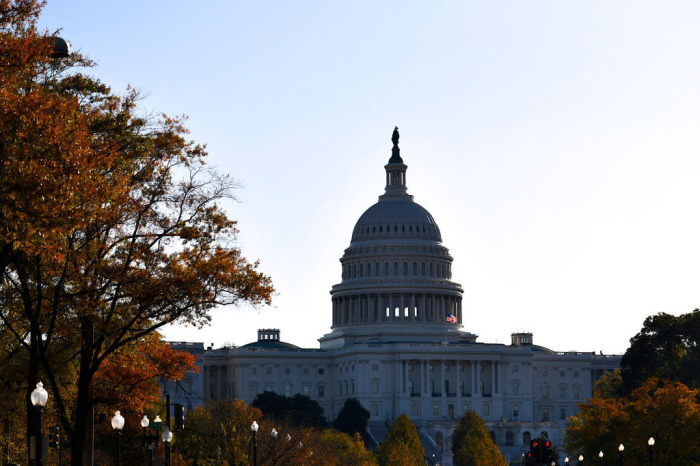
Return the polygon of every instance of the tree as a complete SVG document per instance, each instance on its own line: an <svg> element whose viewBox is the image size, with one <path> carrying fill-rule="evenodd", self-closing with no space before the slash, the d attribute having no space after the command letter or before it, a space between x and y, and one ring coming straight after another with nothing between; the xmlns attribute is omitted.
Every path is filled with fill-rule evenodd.
<svg viewBox="0 0 700 466"><path fill-rule="evenodd" d="M188 414L185 430L178 434L175 441L178 449L186 457L192 460L199 466L216 466L246 464L252 463L252 457L250 447L252 437L250 427L253 421L259 421L262 416L260 409L247 405L241 400L227 401L229 400L209 401L203 406L197 407Z"/></svg>
<svg viewBox="0 0 700 466"><path fill-rule="evenodd" d="M257 395L251 405L257 407L262 411L263 415L269 418L287 422L293 426L316 427L325 427L326 421L323 412L323 408L315 401L304 395L296 394L292 397L287 397L271 391L266 391Z"/></svg>
<svg viewBox="0 0 700 466"><path fill-rule="evenodd" d="M636 465L649 464L647 440L653 436L656 441L655 450L655 460L658 464L695 465L700 462L700 444L696 441L700 434L700 390L689 388L680 382L665 382L652 377L635 389L629 397L616 398L606 397L596 390L594 397L584 403L579 403L580 413L572 418L565 434L565 445L568 452L582 452L585 456L592 457L600 451L611 454L615 453L619 444L624 444L626 464Z"/></svg>
<svg viewBox="0 0 700 466"><path fill-rule="evenodd" d="M677 317L669 314L661 313L647 318L640 332L630 340L631 344L621 361L624 394L628 395L635 389L651 377L676 381L680 382L692 388L700 388L700 310L696 309L691 312Z"/></svg>
<svg viewBox="0 0 700 466"><path fill-rule="evenodd" d="M452 452L454 455L454 464L457 466L502 465L507 465L507 461L494 442L482 419L473 411L469 410L463 415L454 431L452 438L453 442Z"/></svg>
<svg viewBox="0 0 700 466"><path fill-rule="evenodd" d="M358 432L352 436L335 430L326 429L319 433L314 443L314 455L324 459L322 464L326 466L372 466L377 464L374 455L365 448L364 441Z"/></svg>
<svg viewBox="0 0 700 466"><path fill-rule="evenodd" d="M110 355L173 322L206 325L212 307L247 302L254 304L269 302L272 287L269 278L257 271L257 263L249 263L233 244L237 225L219 208L220 201L231 198L236 184L205 166L206 150L187 140L182 118L147 119L137 116L138 93L131 91L121 98L98 81L73 70L91 63L77 55L65 61L50 63L49 56L54 37L35 28L42 4L34 0L0 0L0 167L0 330L13 338L28 354L27 395L43 373L65 430L71 435L73 464L83 463L89 416L95 402L91 395L95 376ZM60 371L71 364L78 375L73 389L64 391Z"/></svg>
<svg viewBox="0 0 700 466"><path fill-rule="evenodd" d="M334 425L336 429L351 435L355 433L360 433L361 435L365 433L370 414L361 404L359 400L355 398L347 398L345 401L343 406L336 418Z"/></svg>
<svg viewBox="0 0 700 466"><path fill-rule="evenodd" d="M380 465L422 465L426 462L424 458L425 453L415 426L414 426L407 414L403 413L397 417L391 425L385 439L378 447L376 453L377 458Z"/></svg>

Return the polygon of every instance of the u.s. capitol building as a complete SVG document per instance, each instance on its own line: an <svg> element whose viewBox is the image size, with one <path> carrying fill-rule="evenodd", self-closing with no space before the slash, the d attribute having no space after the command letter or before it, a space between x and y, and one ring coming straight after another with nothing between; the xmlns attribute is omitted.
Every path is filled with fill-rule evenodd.
<svg viewBox="0 0 700 466"><path fill-rule="evenodd" d="M204 349L202 343L173 343L176 347L200 353L201 378L190 375L184 384L165 388L189 408L207 399L242 399L249 403L263 390L291 396L299 392L319 402L329 420L333 420L348 397L357 398L370 413L369 432L380 442L394 417L406 412L418 428L429 458L437 460L451 448L451 433L464 411L473 410L481 416L508 460L517 462L529 446L529 439L544 435L560 447L567 418L577 412L577 403L592 395L592 385L604 372L619 367L620 357L586 352L557 352L534 344L531 333L513 333L510 345L481 343L463 327L462 287L451 280L452 257L442 241L440 230L432 216L407 193L406 166L400 156L397 129L394 133L392 155L386 166L386 188L378 201L363 213L353 229L351 241L341 259L342 281L332 287L332 330L319 339L320 348L301 348L281 341L279 329L259 329L257 341L243 346Z"/></svg>

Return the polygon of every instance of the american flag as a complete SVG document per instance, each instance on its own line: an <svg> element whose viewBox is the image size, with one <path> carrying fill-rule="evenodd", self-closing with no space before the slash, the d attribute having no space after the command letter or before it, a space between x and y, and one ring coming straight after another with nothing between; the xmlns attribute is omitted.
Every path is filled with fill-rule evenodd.
<svg viewBox="0 0 700 466"><path fill-rule="evenodd" d="M456 316L451 314L447 314L446 317L446 321L451 323L456 324L457 322L457 318Z"/></svg>

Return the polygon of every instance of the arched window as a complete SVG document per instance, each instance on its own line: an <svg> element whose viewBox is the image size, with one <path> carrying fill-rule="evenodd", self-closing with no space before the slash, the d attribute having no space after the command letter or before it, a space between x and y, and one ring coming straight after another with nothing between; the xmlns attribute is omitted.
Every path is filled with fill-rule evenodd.
<svg viewBox="0 0 700 466"><path fill-rule="evenodd" d="M543 431L540 433L540 437L544 439L549 439L549 436L547 431Z"/></svg>
<svg viewBox="0 0 700 466"><path fill-rule="evenodd" d="M523 446L528 448L531 440L531 434L529 431L525 431L523 434Z"/></svg>
<svg viewBox="0 0 700 466"><path fill-rule="evenodd" d="M514 435L512 431L507 431L505 435L505 445L508 446L514 446Z"/></svg>

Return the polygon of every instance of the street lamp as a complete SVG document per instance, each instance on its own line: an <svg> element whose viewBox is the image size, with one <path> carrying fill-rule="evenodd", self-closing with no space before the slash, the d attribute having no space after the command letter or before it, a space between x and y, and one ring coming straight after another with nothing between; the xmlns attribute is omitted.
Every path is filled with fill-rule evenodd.
<svg viewBox="0 0 700 466"><path fill-rule="evenodd" d="M166 457L165 460L166 466L171 466L170 460L171 452L171 442L173 438L173 435L168 426L166 426L161 436L163 442L165 446L165 453Z"/></svg>
<svg viewBox="0 0 700 466"><path fill-rule="evenodd" d="M253 466L257 466L257 441L256 437L259 427L256 421L252 421L254 422L251 425L251 429L253 437Z"/></svg>
<svg viewBox="0 0 700 466"><path fill-rule="evenodd" d="M568 456L566 456L564 461L565 461L566 466L568 466L569 460Z"/></svg>
<svg viewBox="0 0 700 466"><path fill-rule="evenodd" d="M152 429L157 432L148 435L147 430L151 422L145 414L140 423L143 430L143 446L148 452L149 464L147 465L152 466L153 462L153 452L159 442L159 437L158 433L161 429L162 422L158 414L153 423Z"/></svg>
<svg viewBox="0 0 700 466"><path fill-rule="evenodd" d="M584 458L582 454L580 454L578 458L579 464L583 464Z"/></svg>
<svg viewBox="0 0 700 466"><path fill-rule="evenodd" d="M602 466L603 462L603 458L604 454L601 449L598 455L599 457L601 466Z"/></svg>
<svg viewBox="0 0 700 466"><path fill-rule="evenodd" d="M38 382L35 389L31 392L30 397L31 404L34 408L32 415L32 428L28 429L29 433L29 464L41 464L43 456L42 427L41 428L42 418L42 409L46 404L48 400L48 393L43 387L42 382Z"/></svg>
<svg viewBox="0 0 700 466"><path fill-rule="evenodd" d="M623 466L624 462L624 445L622 444L620 444L618 448L618 449L620 453L620 465Z"/></svg>
<svg viewBox="0 0 700 466"><path fill-rule="evenodd" d="M649 465L652 466L653 458L653 449L655 442L654 438L652 437L650 437L647 443L648 443L649 447Z"/></svg>
<svg viewBox="0 0 700 466"><path fill-rule="evenodd" d="M111 425L116 434L116 465L119 466L120 464L120 435L125 423L125 419L121 416L120 411L116 411L114 416L111 420Z"/></svg>
<svg viewBox="0 0 700 466"><path fill-rule="evenodd" d="M272 440L273 453L272 460L273 465L277 464L276 463L276 439L278 435L277 429L273 428L270 433Z"/></svg>

